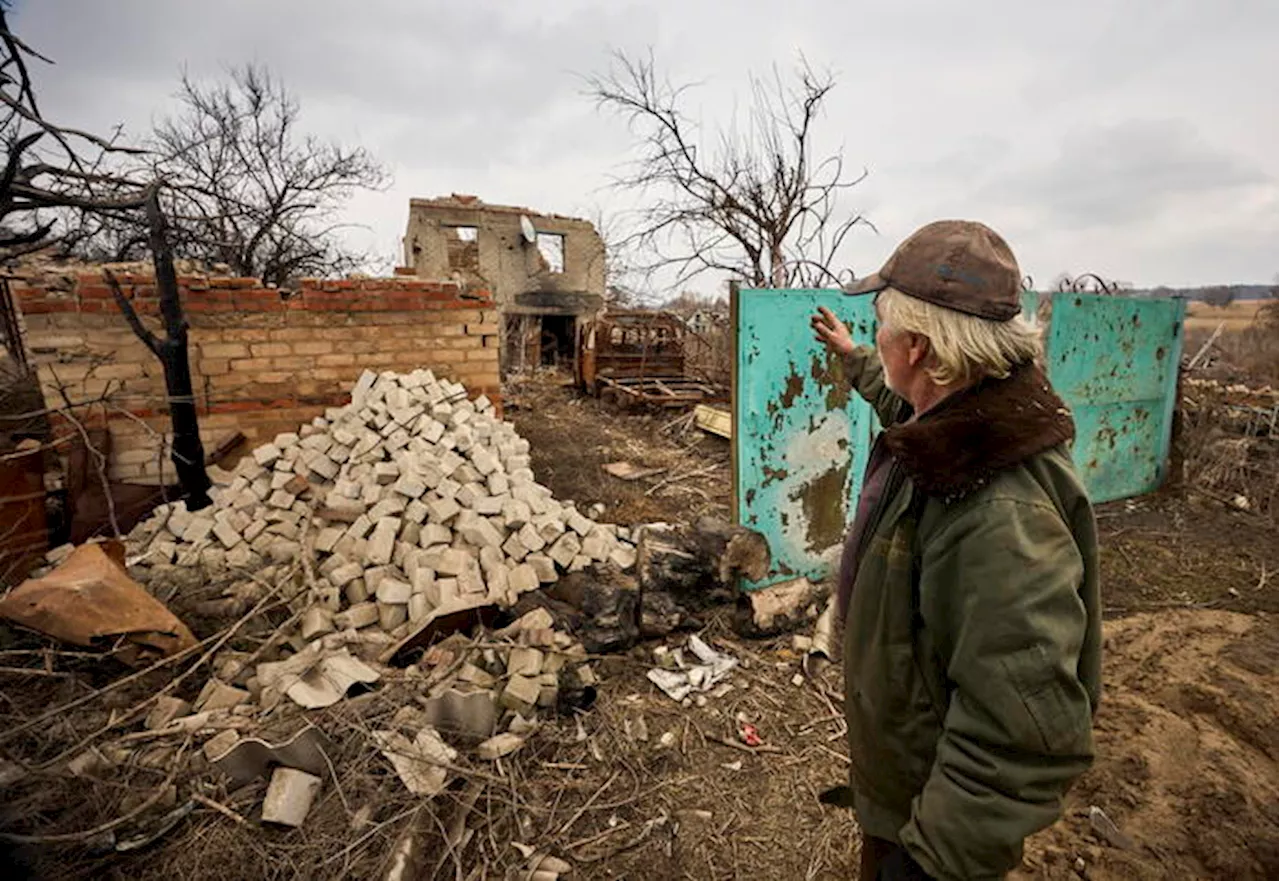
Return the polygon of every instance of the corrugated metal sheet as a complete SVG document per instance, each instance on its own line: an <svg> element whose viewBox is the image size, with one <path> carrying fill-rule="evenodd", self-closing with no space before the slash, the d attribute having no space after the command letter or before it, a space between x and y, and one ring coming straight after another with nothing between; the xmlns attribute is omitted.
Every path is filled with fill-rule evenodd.
<svg viewBox="0 0 1280 881"><path fill-rule="evenodd" d="M1176 392L1177 372L1181 355L1185 301L1171 298L1137 299L1081 293L1055 293L1047 343L1050 382L1072 409L1078 432L1072 455L1094 502L1120 499L1153 491L1161 485L1166 472Z"/></svg>
<svg viewBox="0 0 1280 881"><path fill-rule="evenodd" d="M850 325L857 342L874 342L874 308L870 297L851 298L834 291L743 290L734 298L735 366L733 409L734 493L736 521L766 535L773 554L775 570L749 590L798 576L825 578L837 557L857 497L876 420L867 404L840 391L840 365L829 359L812 336L807 318L824 304ZM1078 436L1073 455L1091 497L1097 502L1143 494L1161 486L1168 458L1185 303L1174 299L1132 299L1091 294L1055 293L1046 339L1049 377L1075 415ZM1033 316L1042 298L1029 292L1023 297L1024 315Z"/></svg>
<svg viewBox="0 0 1280 881"><path fill-rule="evenodd" d="M732 302L736 340L733 444L737 522L761 532L769 541L774 567L768 577L747 588L757 588L802 575L817 579L825 577L838 554L860 485L875 421L870 408L857 396L844 391L843 365L814 340L808 319L823 304L849 325L856 341L870 343L874 338L874 311L871 297L849 298L836 291L772 290L741 290Z"/></svg>

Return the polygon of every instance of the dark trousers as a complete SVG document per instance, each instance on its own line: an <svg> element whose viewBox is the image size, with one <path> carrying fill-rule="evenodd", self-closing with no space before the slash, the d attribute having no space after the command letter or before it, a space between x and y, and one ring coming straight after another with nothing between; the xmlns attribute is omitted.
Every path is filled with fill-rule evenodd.
<svg viewBox="0 0 1280 881"><path fill-rule="evenodd" d="M896 849L897 845L890 841L867 835L863 833L861 839L861 848L859 881L876 881L880 867L885 858Z"/></svg>

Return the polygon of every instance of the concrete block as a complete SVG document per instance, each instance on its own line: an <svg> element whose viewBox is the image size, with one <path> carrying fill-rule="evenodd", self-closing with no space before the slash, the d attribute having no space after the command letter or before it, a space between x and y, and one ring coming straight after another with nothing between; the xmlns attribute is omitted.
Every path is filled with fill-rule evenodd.
<svg viewBox="0 0 1280 881"><path fill-rule="evenodd" d="M439 462L440 468L445 477L451 476L465 461L462 457L452 450L446 450L439 458Z"/></svg>
<svg viewBox="0 0 1280 881"><path fill-rule="evenodd" d="M435 487L434 492L442 498L456 500L457 493L461 488L461 484L449 477L446 477Z"/></svg>
<svg viewBox="0 0 1280 881"><path fill-rule="evenodd" d="M426 493L428 488L423 480L417 477L409 475L403 476L392 485L395 492L409 499L418 499Z"/></svg>
<svg viewBox="0 0 1280 881"><path fill-rule="evenodd" d="M481 569L488 575L492 570L499 569L505 569L505 555L499 546L486 545L480 547L478 558Z"/></svg>
<svg viewBox="0 0 1280 881"><path fill-rule="evenodd" d="M359 563L349 562L339 566L328 573L327 578L335 587L342 588L356 579L363 577L364 569Z"/></svg>
<svg viewBox="0 0 1280 881"><path fill-rule="evenodd" d="M193 708L198 712L222 709L228 709L247 702L251 698L246 690L228 685L212 677L206 684L193 704Z"/></svg>
<svg viewBox="0 0 1280 881"><path fill-rule="evenodd" d="M212 532L215 522L212 518L198 515L192 517L186 524L181 533L183 541L188 544L198 543L208 538Z"/></svg>
<svg viewBox="0 0 1280 881"><path fill-rule="evenodd" d="M475 469L471 463L465 462L457 468L451 478L464 485L468 483L481 483L484 477Z"/></svg>
<svg viewBox="0 0 1280 881"><path fill-rule="evenodd" d="M453 540L453 530L437 522L431 522L424 525L420 540L421 546L425 548L440 544L447 544Z"/></svg>
<svg viewBox="0 0 1280 881"><path fill-rule="evenodd" d="M274 771L262 807L262 820L266 822L291 827L300 827L304 821L321 786L321 778L293 768L278 766Z"/></svg>
<svg viewBox="0 0 1280 881"><path fill-rule="evenodd" d="M504 606L514 604L517 598L510 586L509 573L505 565L500 565L495 568L485 571L486 591L491 602L497 603Z"/></svg>
<svg viewBox="0 0 1280 881"><path fill-rule="evenodd" d="M406 499L399 495L393 494L378 501L368 512L368 517L375 522L385 517L400 515L407 506Z"/></svg>
<svg viewBox="0 0 1280 881"><path fill-rule="evenodd" d="M300 625L300 631L303 639L309 641L313 640L322 635L334 631L333 612L320 606L313 606L303 613Z"/></svg>
<svg viewBox="0 0 1280 881"><path fill-rule="evenodd" d="M574 532L566 532L548 549L547 554L555 563L563 569L568 570L574 559L581 550L581 543L577 536Z"/></svg>
<svg viewBox="0 0 1280 881"><path fill-rule="evenodd" d="M592 533L583 539L581 550L582 554L597 562L603 562L607 560L611 550L602 536L597 533Z"/></svg>
<svg viewBox="0 0 1280 881"><path fill-rule="evenodd" d="M487 494L483 487L475 483L464 483L460 487L454 498L461 507L470 509L473 508L477 500Z"/></svg>
<svg viewBox="0 0 1280 881"><path fill-rule="evenodd" d="M509 569L508 580L509 586L512 592L519 594L539 588L540 582L538 572L531 564L522 563Z"/></svg>
<svg viewBox="0 0 1280 881"><path fill-rule="evenodd" d="M567 568L567 572L578 572L587 569L593 562L590 557L579 554L575 556Z"/></svg>
<svg viewBox="0 0 1280 881"><path fill-rule="evenodd" d="M471 544L479 548L490 548L496 550L502 547L503 541L503 534L484 518L478 518L475 522L459 529L459 533Z"/></svg>
<svg viewBox="0 0 1280 881"><path fill-rule="evenodd" d="M360 629L379 622L379 609L376 602L362 602L334 615L334 626L341 630L352 629Z"/></svg>
<svg viewBox="0 0 1280 881"><path fill-rule="evenodd" d="M316 551L323 553L333 553L333 549L335 545L342 536L344 530L336 528L338 526L326 526L316 534Z"/></svg>
<svg viewBox="0 0 1280 881"><path fill-rule="evenodd" d="M486 593L487 587L478 565L472 560L469 565L457 577L458 591L460 595L473 597L477 595Z"/></svg>
<svg viewBox="0 0 1280 881"><path fill-rule="evenodd" d="M274 491L267 500L267 506L275 508L285 510L292 508L296 496L282 489Z"/></svg>
<svg viewBox="0 0 1280 881"><path fill-rule="evenodd" d="M528 503L512 496L510 500L502 506L502 515L508 528L517 529L530 521L533 515L532 510Z"/></svg>
<svg viewBox="0 0 1280 881"><path fill-rule="evenodd" d="M443 577L435 580L432 590L434 594L428 592L428 598L436 607L457 600L460 595L458 580L453 577Z"/></svg>
<svg viewBox="0 0 1280 881"><path fill-rule="evenodd" d="M317 452L306 460L307 470L326 481L333 480L339 472L340 466L335 460L325 453Z"/></svg>
<svg viewBox="0 0 1280 881"><path fill-rule="evenodd" d="M507 556L517 561L523 561L530 551L523 543L518 533L511 533L502 546L502 549Z"/></svg>
<svg viewBox="0 0 1280 881"><path fill-rule="evenodd" d="M407 607L408 618L409 622L416 625L422 623L430 612L432 608L429 598L425 593L413 593L410 597Z"/></svg>
<svg viewBox="0 0 1280 881"><path fill-rule="evenodd" d="M375 588L377 598L380 603L391 604L407 604L413 592L413 588L410 584L391 577L383 577Z"/></svg>
<svg viewBox="0 0 1280 881"><path fill-rule="evenodd" d="M545 548L547 543L545 539L534 525L532 521L528 522L519 530L518 535L521 543L531 552L537 552Z"/></svg>
<svg viewBox="0 0 1280 881"><path fill-rule="evenodd" d="M499 471L501 464L498 459L491 451L480 446L476 446L470 452L471 463L479 474L486 477Z"/></svg>
<svg viewBox="0 0 1280 881"><path fill-rule="evenodd" d="M371 537L364 557L366 565L376 566L390 564L399 528L399 520L391 517L385 517L378 521Z"/></svg>
<svg viewBox="0 0 1280 881"><path fill-rule="evenodd" d="M282 454L280 449L273 443L268 443L255 449L252 454L254 462L258 465L264 468L270 468L280 458Z"/></svg>
<svg viewBox="0 0 1280 881"><path fill-rule="evenodd" d="M383 631L390 632L407 622L408 618L407 604L388 604L380 602L376 604L378 609L378 620L379 626Z"/></svg>
<svg viewBox="0 0 1280 881"><path fill-rule="evenodd" d="M366 514L360 514L350 525L344 533L352 538L357 540L366 537L373 528L375 522Z"/></svg>
<svg viewBox="0 0 1280 881"><path fill-rule="evenodd" d="M463 551L451 548L441 552L437 564L433 567L437 573L448 576L456 576L467 570L474 562L472 556Z"/></svg>
<svg viewBox="0 0 1280 881"><path fill-rule="evenodd" d="M561 515L551 512L534 516L532 523L537 529L540 536L549 544L554 542L567 531Z"/></svg>
<svg viewBox="0 0 1280 881"><path fill-rule="evenodd" d="M550 557L540 554L531 554L526 559L525 563L533 568L537 575L539 582L543 584L553 583L558 580L558 576L555 563Z"/></svg>
<svg viewBox="0 0 1280 881"><path fill-rule="evenodd" d="M461 511L461 507L451 498L434 497L427 500L428 515L431 522L439 524L447 523Z"/></svg>
<svg viewBox="0 0 1280 881"><path fill-rule="evenodd" d="M144 724L147 729L152 730L164 727L171 721L176 718L187 715L191 709L190 703L175 697L165 695L158 698L147 715Z"/></svg>
<svg viewBox="0 0 1280 881"><path fill-rule="evenodd" d="M637 558L637 553L634 547L629 545L619 544L609 553L609 561L622 570L629 570L635 565Z"/></svg>
<svg viewBox="0 0 1280 881"><path fill-rule="evenodd" d="M543 657L542 652L535 648L520 646L516 646L510 650L507 661L506 670L509 676L521 675L528 676L538 676L541 672Z"/></svg>
<svg viewBox="0 0 1280 881"><path fill-rule="evenodd" d="M428 508L418 499L412 499L406 506L403 512L404 519L415 524L420 525L424 523L428 515Z"/></svg>
<svg viewBox="0 0 1280 881"><path fill-rule="evenodd" d="M347 606L353 606L368 601L371 595L367 584L363 578L358 578L346 585L342 590L342 595L345 597Z"/></svg>
<svg viewBox="0 0 1280 881"><path fill-rule="evenodd" d="M231 524L224 520L216 520L212 528L213 534L226 549L231 549L242 542L242 536Z"/></svg>
<svg viewBox="0 0 1280 881"><path fill-rule="evenodd" d="M540 682L536 677L528 676L513 676L508 680L507 684L499 698L499 705L504 708L525 715L531 714L536 706L540 693Z"/></svg>

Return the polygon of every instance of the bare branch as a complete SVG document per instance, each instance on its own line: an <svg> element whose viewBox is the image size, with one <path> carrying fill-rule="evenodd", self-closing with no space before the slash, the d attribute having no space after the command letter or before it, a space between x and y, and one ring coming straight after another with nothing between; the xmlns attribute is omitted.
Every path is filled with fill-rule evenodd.
<svg viewBox="0 0 1280 881"><path fill-rule="evenodd" d="M724 273L756 287L784 287L804 280L797 273L821 268L823 277L837 277L828 267L852 229L867 222L859 215L845 215L838 209L841 194L860 183L867 175L847 176L840 154L814 159L814 130L825 100L836 84L830 75L815 73L802 57L790 84L775 67L769 78L751 77L749 115L740 129L733 121L704 147L698 126L681 111L683 99L690 86L674 86L658 76L653 56L637 60L617 52L609 73L586 78L587 93L600 107L612 109L624 117L639 140L636 158L612 184L639 197L646 206L632 212L631 231L619 241L630 252L652 255L636 262L636 268L651 279L656 272L675 273L675 287L705 272Z"/></svg>

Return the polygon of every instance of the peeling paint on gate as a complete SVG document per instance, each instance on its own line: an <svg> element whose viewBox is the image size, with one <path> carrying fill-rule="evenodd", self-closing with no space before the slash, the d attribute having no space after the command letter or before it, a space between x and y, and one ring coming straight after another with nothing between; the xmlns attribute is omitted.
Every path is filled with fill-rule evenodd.
<svg viewBox="0 0 1280 881"><path fill-rule="evenodd" d="M1156 490L1164 479L1169 451L1178 366L1181 355L1185 301L1171 298L1142 299L1066 292L1054 294L1047 346L1048 375L1055 389L1072 410L1078 432L1072 455L1092 500L1098 502L1144 494Z"/></svg>
<svg viewBox="0 0 1280 881"><path fill-rule="evenodd" d="M775 566L764 580L744 586L750 590L801 575L818 580L829 576L836 562L862 480L876 418L862 399L848 391L841 363L813 339L808 318L823 304L848 324L857 343L873 343L875 330L874 311L870 297L847 297L835 291L742 290L732 300L736 341L733 410L734 500L736 521L766 535ZM1074 414L1078 433L1072 454L1091 498L1098 502L1139 495L1160 487L1168 458L1185 303L1174 299L1136 299L1070 292L1052 295L1046 359L1050 380ZM1023 315L1034 317L1044 297L1030 292L1023 295Z"/></svg>
<svg viewBox="0 0 1280 881"><path fill-rule="evenodd" d="M849 325L856 342L873 342L874 318L871 298L849 298L835 291L740 290L733 300L736 335L734 410L735 500L737 522L762 532L770 543L774 569L751 589L802 575L817 579L826 577L838 556L860 485L875 422L871 409L847 388L841 359L829 355L813 338L808 318L824 305Z"/></svg>

